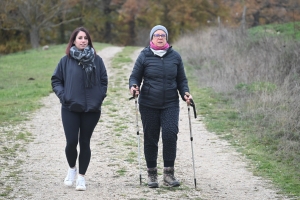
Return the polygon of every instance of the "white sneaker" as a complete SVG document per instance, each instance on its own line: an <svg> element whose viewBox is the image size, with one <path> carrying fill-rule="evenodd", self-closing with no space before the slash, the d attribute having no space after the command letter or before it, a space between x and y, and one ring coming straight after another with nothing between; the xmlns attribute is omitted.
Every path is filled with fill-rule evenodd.
<svg viewBox="0 0 300 200"><path fill-rule="evenodd" d="M76 190L79 191L85 191L86 190L85 181L84 177L79 175L76 182Z"/></svg>
<svg viewBox="0 0 300 200"><path fill-rule="evenodd" d="M64 184L67 186L72 186L75 180L77 169L75 168L71 169L73 168L69 168L68 171L68 173L65 179L64 180Z"/></svg>

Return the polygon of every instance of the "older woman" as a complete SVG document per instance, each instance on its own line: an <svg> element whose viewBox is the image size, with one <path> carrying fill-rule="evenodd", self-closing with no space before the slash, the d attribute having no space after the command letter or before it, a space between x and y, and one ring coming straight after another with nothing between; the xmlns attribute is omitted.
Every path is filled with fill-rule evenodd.
<svg viewBox="0 0 300 200"><path fill-rule="evenodd" d="M129 79L129 88L132 95L139 95L139 108L143 125L144 139L144 152L147 166L148 178L148 186L151 188L159 187L157 176L157 166L158 144L160 136L160 130L162 134L164 167L163 176L164 184L173 187L180 186L179 182L174 175L174 169L176 154L179 117L179 97L178 92L183 100L190 104L191 95L186 95L189 90L188 83L181 57L168 43L168 32L165 26L157 25L152 28L150 35L150 45L142 50L136 61ZM141 91L139 89L142 83Z"/></svg>

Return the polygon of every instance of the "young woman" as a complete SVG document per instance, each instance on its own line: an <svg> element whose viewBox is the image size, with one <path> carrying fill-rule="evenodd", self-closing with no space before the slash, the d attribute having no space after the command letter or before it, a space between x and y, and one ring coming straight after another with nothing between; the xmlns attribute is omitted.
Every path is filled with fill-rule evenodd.
<svg viewBox="0 0 300 200"><path fill-rule="evenodd" d="M84 175L85 175L90 162L91 153L90 146L90 140L95 127L100 119L102 102L106 96L108 81L106 69L102 59L95 52L89 32L84 27L79 27L74 30L70 37L66 50L66 54L59 62L55 70L51 79L53 90L62 103L61 112L62 122L64 129L66 141L65 153L69 167L67 175L63 183L68 186L72 186L75 180L77 173L77 169L76 164L78 155L78 161L79 173L76 182L76 190L86 190ZM78 154L77 149L78 141L80 150L79 157Z"/></svg>

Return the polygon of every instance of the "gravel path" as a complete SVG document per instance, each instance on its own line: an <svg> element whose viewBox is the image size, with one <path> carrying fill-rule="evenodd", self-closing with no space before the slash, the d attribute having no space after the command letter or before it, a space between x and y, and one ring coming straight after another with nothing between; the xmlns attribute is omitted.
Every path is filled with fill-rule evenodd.
<svg viewBox="0 0 300 200"><path fill-rule="evenodd" d="M129 94L127 87L127 81L133 65L122 67L122 78L118 77L119 71L111 67L110 60L116 53L122 51L122 47L109 47L98 53L104 60L109 75L110 89L113 93L108 93L99 123L96 128L91 140L92 158L86 175L87 191L75 191L75 187L65 187L63 183L68 167L64 152L65 139L60 116L60 106L58 98L52 93L41 101L44 105L41 109L34 113L32 119L25 124L28 130L33 134L34 140L27 145L27 151L19 155L18 159L24 160L21 169L20 180L12 192L14 199L82 199L88 200L103 199L209 199L247 200L288 199L279 195L270 182L253 175L247 168L247 161L225 141L220 139L214 134L207 131L200 120L200 116L196 119L192 118L193 140L197 189L194 188L194 178L188 117L187 106L181 101L180 126L180 131L178 139L178 155L176 161L176 176L182 181L182 186L178 188L170 188L162 186L156 189L151 189L146 186L146 169L143 155L142 134L140 121L139 124L141 136L142 168L141 173L143 180L143 184L139 185L139 168L137 156L138 151L135 121L135 109L133 101L128 101ZM160 147L158 164L160 183L162 178L161 145ZM140 49L131 56L134 61Z"/></svg>

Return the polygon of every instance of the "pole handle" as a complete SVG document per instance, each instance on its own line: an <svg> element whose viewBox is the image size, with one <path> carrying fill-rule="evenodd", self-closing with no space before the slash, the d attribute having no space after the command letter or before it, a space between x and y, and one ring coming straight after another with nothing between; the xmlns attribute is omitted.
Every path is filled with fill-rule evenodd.
<svg viewBox="0 0 300 200"><path fill-rule="evenodd" d="M192 100L194 99L190 99L191 104L190 104L193 108L194 114L194 118L197 118L197 115L194 101Z"/></svg>
<svg viewBox="0 0 300 200"><path fill-rule="evenodd" d="M197 118L196 110L194 101L192 100L194 99L190 99L190 104L193 108L194 114L194 118ZM187 92L185 92L185 95L188 97L191 95Z"/></svg>
<svg viewBox="0 0 300 200"><path fill-rule="evenodd" d="M136 90L133 91L133 96L128 99L131 100L136 98ZM132 86L135 88L138 86L135 84Z"/></svg>

